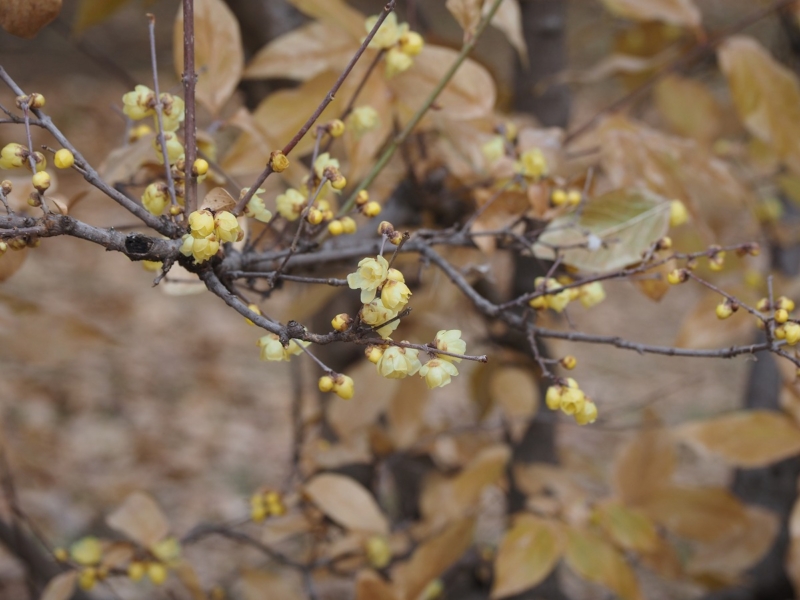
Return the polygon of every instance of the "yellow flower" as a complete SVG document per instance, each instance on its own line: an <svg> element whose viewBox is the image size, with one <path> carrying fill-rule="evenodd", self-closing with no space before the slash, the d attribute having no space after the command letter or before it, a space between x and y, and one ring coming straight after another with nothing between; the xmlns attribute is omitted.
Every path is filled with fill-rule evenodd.
<svg viewBox="0 0 800 600"><path fill-rule="evenodd" d="M164 563L168 563L177 560L181 555L181 549L180 542L174 537L170 536L163 539L158 542L151 547L150 550L155 557Z"/></svg>
<svg viewBox="0 0 800 600"><path fill-rule="evenodd" d="M354 384L353 379L348 376L340 374L334 379L332 391L337 394L341 398L347 400L352 398L354 394Z"/></svg>
<svg viewBox="0 0 800 600"><path fill-rule="evenodd" d="M532 148L522 153L520 160L516 163L515 168L516 172L529 179L537 181L547 173L547 162L543 153L539 148Z"/></svg>
<svg viewBox="0 0 800 600"><path fill-rule="evenodd" d="M70 557L77 563L84 566L94 565L100 562L102 555L102 543L95 537L89 536L81 539L74 543L70 548Z"/></svg>
<svg viewBox="0 0 800 600"><path fill-rule="evenodd" d="M269 333L258 340L257 345L261 348L260 357L261 361L289 361L291 356L299 354L304 350L302 348L307 346L311 343L294 339L290 340L289 344L286 348L281 344L279 336L275 334Z"/></svg>
<svg viewBox="0 0 800 600"><path fill-rule="evenodd" d="M398 24L396 15L393 11L386 18L369 44L369 48L382 49L388 49L398 44L402 35L406 33L408 29L408 23ZM365 22L365 28L368 34L372 30L379 18L376 14L367 18Z"/></svg>
<svg viewBox="0 0 800 600"><path fill-rule="evenodd" d="M142 197L142 204L149 212L157 216L161 215L169 201L166 187L163 183L157 182L147 186Z"/></svg>
<svg viewBox="0 0 800 600"><path fill-rule="evenodd" d="M561 289L563 290L555 294L548 294L542 297L544 300L539 302L544 302L546 306L560 313L569 303L573 297L571 289L562 289L564 287L557 280L550 278L545 281L545 290ZM539 289L544 278L538 277L535 281L536 288Z"/></svg>
<svg viewBox="0 0 800 600"><path fill-rule="evenodd" d="M219 243L212 235L206 238L195 238L190 233L183 236L183 243L179 251L186 256L193 256L195 261L199 264L206 261L216 255L219 250Z"/></svg>
<svg viewBox="0 0 800 600"><path fill-rule="evenodd" d="M373 130L378 127L380 120L377 110L370 106L365 105L354 108L348 119L348 125L356 138L360 138L366 133Z"/></svg>
<svg viewBox="0 0 800 600"><path fill-rule="evenodd" d="M9 169L22 167L26 160L28 155L28 150L22 145L18 143L9 143L0 150L0 168Z"/></svg>
<svg viewBox="0 0 800 600"><path fill-rule="evenodd" d="M395 312L385 307L379 299L375 299L363 306L360 312L362 321L366 324L372 326L376 326L385 323L396 316ZM376 331L382 338L387 339L398 326L401 320L397 319L378 329Z"/></svg>
<svg viewBox="0 0 800 600"><path fill-rule="evenodd" d="M433 389L437 387L443 387L451 382L451 377L458 374L457 368L452 363L436 359L432 359L420 368L419 373L424 379L429 389Z"/></svg>
<svg viewBox="0 0 800 600"><path fill-rule="evenodd" d="M381 289L381 301L386 308L399 312L408 301L408 297L413 294L404 282L388 279Z"/></svg>
<svg viewBox="0 0 800 600"><path fill-rule="evenodd" d="M689 214L685 205L679 200L674 200L670 202L670 226L675 227L679 226L687 222L689 217Z"/></svg>
<svg viewBox="0 0 800 600"><path fill-rule="evenodd" d="M579 425L583 425L595 422L598 415L596 404L587 398L583 406L582 410L574 415L575 420Z"/></svg>
<svg viewBox="0 0 800 600"><path fill-rule="evenodd" d="M434 342L435 347L440 350L460 354L465 354L466 350L466 342L461 339L461 330L440 330L436 335ZM461 362L462 359L445 355L438 355L438 358L450 362Z"/></svg>
<svg viewBox="0 0 800 600"><path fill-rule="evenodd" d="M185 152L183 146L178 139L174 132L165 132L164 135L167 151L169 163L173 164L183 156ZM153 146L156 151L157 158L160 164L164 164L164 159L158 135L153 140Z"/></svg>
<svg viewBox="0 0 800 600"><path fill-rule="evenodd" d="M585 395L580 389L572 388L567 388L561 395L560 407L563 412L569 415L574 415L582 412L585 404Z"/></svg>
<svg viewBox="0 0 800 600"><path fill-rule="evenodd" d="M417 373L422 366L418 357L419 351L415 349L405 348L394 346L390 346L383 353L377 363L377 369L379 374L385 378L394 379L401 379Z"/></svg>
<svg viewBox="0 0 800 600"><path fill-rule="evenodd" d="M139 120L154 114L154 110L152 106L155 100L155 94L151 89L143 85L136 85L134 91L123 94L123 112L129 117L134 120Z"/></svg>
<svg viewBox="0 0 800 600"><path fill-rule="evenodd" d="M314 163L314 172L319 179L323 178L326 169L331 169L338 171L340 167L339 161L337 159L331 158L329 153L326 152L318 156L318 157Z"/></svg>
<svg viewBox="0 0 800 600"><path fill-rule="evenodd" d="M495 135L481 146L482 153L487 163L492 164L504 156L505 156L506 150L505 141L503 136Z"/></svg>
<svg viewBox="0 0 800 600"><path fill-rule="evenodd" d="M602 283L598 281L599 282L594 282L584 285L579 288L580 292L579 298L582 305L587 308L590 308L603 301L606 297L606 295Z"/></svg>
<svg viewBox="0 0 800 600"><path fill-rule="evenodd" d="M415 56L421 53L424 46L424 39L419 33L411 31L405 31L400 37L398 41L399 47L401 51L410 56Z"/></svg>
<svg viewBox="0 0 800 600"><path fill-rule="evenodd" d="M200 211L195 211L189 215L189 223L191 235L196 238L206 238L214 233L215 221L213 214L207 210L198 210Z"/></svg>
<svg viewBox="0 0 800 600"><path fill-rule="evenodd" d="M390 78L409 69L413 64L413 58L398 48L391 48L387 53L385 60L386 61L385 74L386 78Z"/></svg>
<svg viewBox="0 0 800 600"><path fill-rule="evenodd" d="M785 339L788 345L793 346L797 344L800 340L800 324L792 322L784 324L783 326L785 333Z"/></svg>
<svg viewBox="0 0 800 600"><path fill-rule="evenodd" d="M377 569L381 569L387 566L391 560L392 556L392 552L387 540L384 536L374 535L367 539L365 546L366 555L369 562L372 567Z"/></svg>
<svg viewBox="0 0 800 600"><path fill-rule="evenodd" d="M284 194L277 196L276 201L277 212L286 219L290 221L297 220L305 207L307 200L299 191L293 188L288 188Z"/></svg>
<svg viewBox="0 0 800 600"><path fill-rule="evenodd" d="M365 304L370 303L375 297L377 292L377 288L387 279L388 263L385 258L378 255L375 259L369 258L364 258L359 262L357 271L348 275L347 280L348 284L351 289L361 289L361 302Z"/></svg>
<svg viewBox="0 0 800 600"><path fill-rule="evenodd" d="M185 118L185 104L183 99L168 93L162 93L160 97L162 104L162 119L165 132L174 132L178 129ZM156 130L158 130L158 118L155 114L155 122Z"/></svg>
<svg viewBox="0 0 800 600"><path fill-rule="evenodd" d="M548 386L545 399L547 407L551 410L556 410L560 409L561 405L561 399L564 389L561 385L554 385L549 387Z"/></svg>
<svg viewBox="0 0 800 600"><path fill-rule="evenodd" d="M248 202L245 208L244 214L259 221L266 223L272 219L272 213L265 206L263 199L259 197L256 192ZM259 192L263 192L263 190L259 190Z"/></svg>
<svg viewBox="0 0 800 600"><path fill-rule="evenodd" d="M221 211L215 215L214 221L216 234L217 238L223 242L236 242L242 232L237 219L233 214L227 211Z"/></svg>

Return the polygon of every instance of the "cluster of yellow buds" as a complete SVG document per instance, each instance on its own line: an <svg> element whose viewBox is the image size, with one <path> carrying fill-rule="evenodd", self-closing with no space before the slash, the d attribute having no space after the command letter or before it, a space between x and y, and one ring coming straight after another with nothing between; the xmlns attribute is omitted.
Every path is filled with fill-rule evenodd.
<svg viewBox="0 0 800 600"><path fill-rule="evenodd" d="M310 342L294 339L290 340L287 346L283 346L279 336L271 332L257 340L257 345L261 348L260 353L260 359L265 362L270 361L289 361L291 356L298 355L303 352L303 348L309 346Z"/></svg>
<svg viewBox="0 0 800 600"><path fill-rule="evenodd" d="M371 41L369 47L386 51L386 67L385 71L386 77L390 78L409 69L413 64L413 58L421 52L424 46L424 41L421 35L409 30L409 23L398 23L396 14L392 12L386 18ZM366 19L365 26L367 32L371 31L377 22L379 17L375 15Z"/></svg>
<svg viewBox="0 0 800 600"><path fill-rule="evenodd" d="M318 386L319 390L323 392L332 392L336 394L341 398L347 400L352 398L354 394L354 382L352 378L346 375L337 373L333 373L319 377Z"/></svg>
<svg viewBox="0 0 800 600"><path fill-rule="evenodd" d="M155 182L150 184L146 187L141 199L143 206L151 213L157 216L161 215L169 202L168 186L162 182Z"/></svg>
<svg viewBox="0 0 800 600"><path fill-rule="evenodd" d="M347 125L357 140L367 133L376 129L380 123L380 118L377 110L371 106L367 105L355 107L347 118Z"/></svg>
<svg viewBox="0 0 800 600"><path fill-rule="evenodd" d="M458 375L458 371L454 363L463 360L458 357L439 353L435 351L463 354L466 350L466 344L461 338L461 330L441 330L436 335L433 344L429 345L431 353L437 355L424 364L420 362L418 349L392 345L384 346L372 345L367 348L365 352L368 359L376 365L378 373L382 376L389 379L401 379L418 373L425 381L427 386L431 389L449 384L454 376Z"/></svg>
<svg viewBox="0 0 800 600"><path fill-rule="evenodd" d="M201 263L216 255L220 248L220 243L227 242L233 242L241 240L244 234L235 216L226 210L215 213L209 210L204 209L193 212L189 217L190 233L183 236L183 243L179 251L186 256L193 256L196 263Z"/></svg>
<svg viewBox="0 0 800 600"><path fill-rule="evenodd" d="M795 302L785 296L781 296L771 304L768 298L763 298L756 304L756 308L759 312L766 313L774 311L772 317L776 325L774 331L776 339L785 340L788 345L793 346L800 342L800 322L791 318L791 314L795 307ZM764 328L764 322L759 318L757 322L760 328Z"/></svg>
<svg viewBox="0 0 800 600"><path fill-rule="evenodd" d="M538 181L548 173L548 166L546 158L540 148L533 147L523 152L515 163L515 172L529 180L534 182Z"/></svg>
<svg viewBox="0 0 800 600"><path fill-rule="evenodd" d="M373 218L379 215L382 209L381 206L378 202L369 200L369 193L365 190L360 190L356 196L356 209L368 218Z"/></svg>
<svg viewBox="0 0 800 600"><path fill-rule="evenodd" d="M562 281L552 278L537 277L535 281L535 288L544 292L552 292L535 297L528 302L533 309L542 310L549 308L557 312L561 313L572 300L579 300L584 307L590 308L603 301L606 296L601 282L592 282L579 287L563 288L571 281L567 278Z"/></svg>
<svg viewBox="0 0 800 600"><path fill-rule="evenodd" d="M551 194L551 202L554 207L566 206L571 206L573 207L579 205L583 197L580 191L575 189L569 190L559 189L554 190Z"/></svg>
<svg viewBox="0 0 800 600"><path fill-rule="evenodd" d="M333 236L337 236L345 234L354 234L357 230L357 223L352 217L344 216L337 219L330 220L328 224L328 232ZM325 217L323 212L323 221Z"/></svg>
<svg viewBox="0 0 800 600"><path fill-rule="evenodd" d="M597 418L598 414L597 408L593 401L585 395L573 378L567 378L565 384L556 384L549 387L546 393L545 402L549 409L554 410L560 410L566 414L572 416L579 425L583 425L594 422Z"/></svg>
<svg viewBox="0 0 800 600"><path fill-rule="evenodd" d="M286 514L286 508L282 498L279 492L271 490L254 494L250 499L251 513L251 519L258 524L268 517L278 517Z"/></svg>
<svg viewBox="0 0 800 600"><path fill-rule="evenodd" d="M156 129L158 128L158 121L155 107L156 103L155 92L145 85L137 85L134 90L123 95L123 113L135 121L140 120L153 115ZM162 107L162 119L165 132L176 132L185 117L185 104L183 99L165 92L160 94L160 99Z"/></svg>

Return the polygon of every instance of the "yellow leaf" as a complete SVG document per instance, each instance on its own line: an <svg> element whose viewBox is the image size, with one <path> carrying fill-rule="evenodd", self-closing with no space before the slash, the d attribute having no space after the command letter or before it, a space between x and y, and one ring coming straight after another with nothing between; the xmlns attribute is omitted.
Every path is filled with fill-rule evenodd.
<svg viewBox="0 0 800 600"><path fill-rule="evenodd" d="M674 534L684 538L707 542L714 541L736 529L745 526L747 522L746 507L727 490L719 488L687 488L673 486L662 488L659 492L643 503L642 509L653 519Z"/></svg>
<svg viewBox="0 0 800 600"><path fill-rule="evenodd" d="M430 480L424 489L420 501L421 511L426 518L438 524L459 518L471 510L477 503L483 490L486 486L496 482L505 473L505 467L510 457L510 449L504 445L496 445L482 450L456 477Z"/></svg>
<svg viewBox="0 0 800 600"><path fill-rule="evenodd" d="M471 40L481 19L484 0L446 0L446 7L456 20L464 31L464 38L465 42Z"/></svg>
<svg viewBox="0 0 800 600"><path fill-rule="evenodd" d="M617 16L638 21L660 21L680 26L685 26L691 28L699 27L701 20L701 13L691 0L602 0L608 10Z"/></svg>
<svg viewBox="0 0 800 600"><path fill-rule="evenodd" d="M490 392L495 404L501 408L509 424L510 433L514 441L519 441L523 436L529 421L536 413L539 407L540 401L538 385L529 370L516 367L503 367L491 373L490 384Z"/></svg>
<svg viewBox="0 0 800 600"><path fill-rule="evenodd" d="M642 189L628 188L609 192L588 202L578 218L571 214L554 219L538 239L533 248L535 255L540 258L551 259L555 257L554 247L567 247L561 253L563 263L588 272L600 272L613 271L640 261L643 253L666 234L669 224L669 204L665 198ZM574 247L581 244L585 247Z"/></svg>
<svg viewBox="0 0 800 600"><path fill-rule="evenodd" d="M166 517L151 496L140 492L135 492L128 496L121 506L106 518L108 526L124 534L132 540L147 548L151 547L166 536L169 530L169 525Z"/></svg>
<svg viewBox="0 0 800 600"><path fill-rule="evenodd" d="M238 84L244 68L244 58L239 25L233 13L222 0L195 0L195 70L198 75L196 90L197 99L215 116L230 97ZM173 35L174 66L179 79L183 71L183 12L181 7L176 18Z"/></svg>
<svg viewBox="0 0 800 600"><path fill-rule="evenodd" d="M567 531L567 546L565 556L566 564L579 576L589 581L600 584L611 590L623 600L638 600L642 598L634 572L619 552L609 543L589 532L572 528Z"/></svg>
<svg viewBox="0 0 800 600"><path fill-rule="evenodd" d="M611 502L598 506L595 513L599 523L610 537L620 548L649 554L657 549L658 541L658 535L652 522L647 516L637 509L627 507L615 502Z"/></svg>
<svg viewBox="0 0 800 600"><path fill-rule="evenodd" d="M614 488L624 504L631 506L639 506L657 494L668 485L675 468L676 460L672 440L665 430L653 427L648 427L642 429L622 450L614 463Z"/></svg>
<svg viewBox="0 0 800 600"><path fill-rule="evenodd" d="M73 29L76 34L80 34L87 29L104 21L130 1L128 0L81 0L73 24Z"/></svg>
<svg viewBox="0 0 800 600"><path fill-rule="evenodd" d="M472 517L452 523L440 533L428 539L418 547L409 560L396 566L392 572L392 579L396 584L398 595L402 600L416 600L429 583L438 577L461 557L472 544L475 521Z"/></svg>
<svg viewBox="0 0 800 600"><path fill-rule="evenodd" d="M754 468L763 467L800 453L800 429L793 419L781 412L768 410L737 411L711 419L681 426L676 431L678 438L700 449L721 457L733 466L741 468Z"/></svg>
<svg viewBox="0 0 800 600"><path fill-rule="evenodd" d="M76 586L78 575L78 571L74 570L70 570L57 575L50 580L41 595L40 600L67 600L72 597L74 591Z"/></svg>
<svg viewBox="0 0 800 600"><path fill-rule="evenodd" d="M496 89L493 79L486 69L474 61L467 59L436 100L436 104L448 118L466 120L485 116L491 113L496 99ZM388 82L398 99L408 111L417 111L456 59L458 53L452 49L426 44L421 53L415 58L413 66L407 71L392 78Z"/></svg>
<svg viewBox="0 0 800 600"><path fill-rule="evenodd" d="M389 530L388 522L378 506L374 498L366 489L353 479L342 475L326 473L314 477L304 486L304 492L317 506L327 516L345 528L352 530L387 535Z"/></svg>
<svg viewBox="0 0 800 600"><path fill-rule="evenodd" d="M736 109L745 126L753 135L771 146L781 157L793 163L796 168L800 159L800 86L793 72L773 59L768 52L754 39L744 36L731 36L719 47L718 56L720 67L727 78Z"/></svg>
<svg viewBox="0 0 800 600"><path fill-rule="evenodd" d="M40 30L56 18L61 10L62 0L4 0L0 5L0 26L9 33L16 36L28 39L35 37Z"/></svg>
<svg viewBox="0 0 800 600"><path fill-rule="evenodd" d="M527 514L521 514L514 519L512 527L507 531L500 543L495 563L495 576L491 594L493 599L517 594L538 584L553 570L563 551L561 535L555 523Z"/></svg>
<svg viewBox="0 0 800 600"><path fill-rule="evenodd" d="M244 74L244 79L277 78L285 78L305 81L327 70L342 70L357 49L357 41L350 35L339 28L323 22L312 22L277 38L259 50L248 65Z"/></svg>
<svg viewBox="0 0 800 600"><path fill-rule="evenodd" d="M674 75L669 75L660 81L654 88L654 98L657 108L670 126L677 133L684 136L693 138L707 144L715 140L719 134L722 126L720 118L721 108L708 87L699 81Z"/></svg>
<svg viewBox="0 0 800 600"><path fill-rule="evenodd" d="M503 32L506 36L509 42L517 51L523 66L527 66L528 62L527 47L522 28L522 17L519 2L518 0L504 0L500 5L490 23L494 27ZM484 15L491 7L491 3L484 3Z"/></svg>
<svg viewBox="0 0 800 600"><path fill-rule="evenodd" d="M389 583L374 571L368 570L362 570L356 575L355 594L355 600L398 600L397 596L393 591Z"/></svg>
<svg viewBox="0 0 800 600"><path fill-rule="evenodd" d="M741 527L732 528L728 533L710 543L697 545L693 554L686 567L687 572L693 576L712 577L723 579L737 577L758 562L773 545L780 526L779 520L774 513L756 506L747 506L745 520Z"/></svg>
<svg viewBox="0 0 800 600"><path fill-rule="evenodd" d="M715 308L722 300L720 295L712 291L705 292L700 299L686 315L677 334L675 346L685 348L714 348L734 346L740 343L749 343L756 329L755 318L745 311L741 310L724 320L718 319L715 314ZM730 290L736 297L736 291Z"/></svg>
<svg viewBox="0 0 800 600"><path fill-rule="evenodd" d="M368 31L365 26L365 17L359 12L342 0L289 0L296 8L313 18L335 26L344 31L348 32L353 38L359 42L367 35Z"/></svg>

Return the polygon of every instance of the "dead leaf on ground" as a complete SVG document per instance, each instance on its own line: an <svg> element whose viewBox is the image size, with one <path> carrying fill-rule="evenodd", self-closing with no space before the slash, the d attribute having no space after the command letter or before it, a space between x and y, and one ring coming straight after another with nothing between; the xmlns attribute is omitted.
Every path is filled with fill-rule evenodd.
<svg viewBox="0 0 800 600"><path fill-rule="evenodd" d="M696 28L700 26L702 15L692 0L603 0L603 3L610 12L619 17L640 21L661 21L675 25Z"/></svg>
<svg viewBox="0 0 800 600"><path fill-rule="evenodd" d="M28 39L35 37L40 30L52 21L59 15L62 5L62 0L4 0L0 5L0 26L12 35Z"/></svg>
<svg viewBox="0 0 800 600"><path fill-rule="evenodd" d="M71 598L76 588L78 575L78 571L73 570L58 574L50 580L42 593L40 600L67 600Z"/></svg>
<svg viewBox="0 0 800 600"><path fill-rule="evenodd" d="M528 514L522 514L515 517L512 525L505 533L500 543L495 561L495 576L491 594L493 599L515 595L536 585L546 578L553 569L563 553L563 543L559 529L556 523Z"/></svg>
<svg viewBox="0 0 800 600"><path fill-rule="evenodd" d="M639 506L660 493L663 488L668 486L676 466L675 452L670 434L664 429L649 426L644 428L629 442L625 445L615 461L613 478L615 491L626 505Z"/></svg>
<svg viewBox="0 0 800 600"><path fill-rule="evenodd" d="M152 497L141 492L133 492L123 503L119 508L106 517L106 522L108 526L124 534L129 538L148 549L166 536L169 531L169 524L165 515Z"/></svg>
<svg viewBox="0 0 800 600"><path fill-rule="evenodd" d="M659 542L658 534L652 521L641 511L612 501L599 505L594 512L597 521L612 541L623 550L644 553L649 553L656 550Z"/></svg>
<svg viewBox="0 0 800 600"><path fill-rule="evenodd" d="M355 590L355 600L398 600L397 596L392 589L391 585L377 573L371 570L362 570L356 575Z"/></svg>
<svg viewBox="0 0 800 600"><path fill-rule="evenodd" d="M230 8L221 0L195 0L194 8L195 24L195 70L198 75L196 90L197 100L203 104L213 115L217 115L224 104L228 101L239 82L244 68L244 58L239 24ZM181 7L176 18L173 34L174 68L179 80L183 72L184 63L183 40L183 12Z"/></svg>
<svg viewBox="0 0 800 600"><path fill-rule="evenodd" d="M625 559L623 555L608 542L590 532L570 527L567 531L567 544L565 556L566 564L577 574L586 580L601 584L611 590L623 600L640 600L642 595L634 572Z"/></svg>
<svg viewBox="0 0 800 600"><path fill-rule="evenodd" d="M509 42L517 51L522 65L527 67L528 63L527 45L524 36L522 26L523 21L520 6L518 0L504 0L500 5L490 23L494 27L498 29L504 33ZM484 3L484 15L491 7L491 3Z"/></svg>
<svg viewBox="0 0 800 600"><path fill-rule="evenodd" d="M353 479L342 475L327 473L313 477L304 487L304 492L324 514L346 529L387 535L389 531L388 521L378 506L373 496L361 485Z"/></svg>
<svg viewBox="0 0 800 600"><path fill-rule="evenodd" d="M705 144L713 142L720 133L722 128L721 117L721 107L707 86L699 81L674 75L669 75L661 80L655 87L653 91L656 106L671 128L681 135L695 139Z"/></svg>

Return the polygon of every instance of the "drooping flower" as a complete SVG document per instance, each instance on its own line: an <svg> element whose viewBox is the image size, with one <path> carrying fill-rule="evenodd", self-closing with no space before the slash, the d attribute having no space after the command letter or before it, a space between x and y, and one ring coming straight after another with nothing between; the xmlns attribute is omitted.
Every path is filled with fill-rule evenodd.
<svg viewBox="0 0 800 600"><path fill-rule="evenodd" d="M418 357L419 351L415 349L390 346L383 353L377 363L377 369L379 374L384 377L390 379L401 379L417 373L422 366Z"/></svg>
<svg viewBox="0 0 800 600"><path fill-rule="evenodd" d="M437 349L458 354L465 354L466 350L466 342L461 339L461 330L441 330L435 335L434 344ZM454 357L441 354L437 358L450 362L461 362L461 358Z"/></svg>
<svg viewBox="0 0 800 600"><path fill-rule="evenodd" d="M433 358L420 368L419 373L424 379L429 389L433 389L437 387L443 387L451 382L451 377L456 376L458 372L457 368L452 363Z"/></svg>
<svg viewBox="0 0 800 600"><path fill-rule="evenodd" d="M347 280L348 284L351 289L361 289L361 302L365 304L370 303L375 297L377 293L377 288L387 279L388 263L383 256L378 256L374 259L370 258L364 258L359 262L357 271L348 275Z"/></svg>

